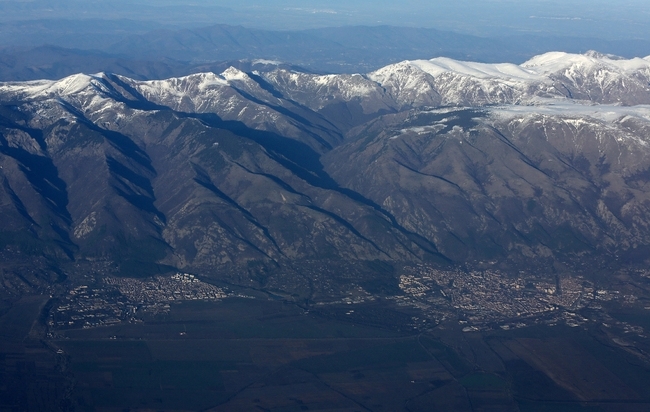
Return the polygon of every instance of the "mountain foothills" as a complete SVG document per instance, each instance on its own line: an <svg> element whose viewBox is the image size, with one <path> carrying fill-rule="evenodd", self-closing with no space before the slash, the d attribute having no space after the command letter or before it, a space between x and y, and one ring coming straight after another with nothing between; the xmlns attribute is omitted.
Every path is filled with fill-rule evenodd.
<svg viewBox="0 0 650 412"><path fill-rule="evenodd" d="M351 276L369 288L398 265L424 263L435 265L496 265L513 270L537 268L551 273L559 262L590 271L601 261L642 262L650 251L650 57L629 60L592 52L582 55L547 52L520 65L471 63L442 58L401 62L367 74L315 75L267 62L255 71L231 67L218 74L210 72L163 80L139 81L108 73L75 75L59 80L0 83L0 211L2 222L0 237L5 274L14 267L31 268L2 286L12 291L48 280L76 267L130 276L147 275L176 268L240 284L260 283L302 296L314 293L312 269L327 268L335 273L331 282ZM394 289L393 279L384 286Z"/></svg>

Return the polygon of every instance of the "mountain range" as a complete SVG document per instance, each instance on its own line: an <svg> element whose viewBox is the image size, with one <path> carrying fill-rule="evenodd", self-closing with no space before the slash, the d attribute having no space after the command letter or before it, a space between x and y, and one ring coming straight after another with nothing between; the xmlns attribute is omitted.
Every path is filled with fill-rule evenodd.
<svg viewBox="0 0 650 412"><path fill-rule="evenodd" d="M314 74L268 61L160 80L137 80L113 73L78 74L61 79L0 83L0 213L3 222L0 237L4 262L43 261L52 266L91 263L128 276L146 275L176 268L240 283L254 282L303 296L314 292L313 283L345 282L349 274L364 280L402 264L463 265L503 265L513 270L541 267L552 271L556 261L589 271L601 261L643 262L650 253L650 57L629 59L593 52L578 54L553 52L536 56L522 64L465 62L446 58L403 61L366 74ZM338 280L318 280L309 270L326 266L338 272Z"/></svg>

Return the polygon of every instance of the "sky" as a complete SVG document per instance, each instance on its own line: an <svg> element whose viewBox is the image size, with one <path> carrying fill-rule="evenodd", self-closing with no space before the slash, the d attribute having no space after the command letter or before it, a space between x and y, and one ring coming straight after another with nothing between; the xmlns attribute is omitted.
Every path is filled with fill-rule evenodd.
<svg viewBox="0 0 650 412"><path fill-rule="evenodd" d="M138 0L0 0L0 23L13 23L17 21L47 19L104 19L109 20L126 19L170 26L198 27L213 24L236 24L250 27L274 29L303 29L332 26L359 25L387 25L434 28L484 36L524 33L538 33L542 35L594 37L612 39L650 39L650 0L456 0L452 2L435 0L327 0Z"/></svg>

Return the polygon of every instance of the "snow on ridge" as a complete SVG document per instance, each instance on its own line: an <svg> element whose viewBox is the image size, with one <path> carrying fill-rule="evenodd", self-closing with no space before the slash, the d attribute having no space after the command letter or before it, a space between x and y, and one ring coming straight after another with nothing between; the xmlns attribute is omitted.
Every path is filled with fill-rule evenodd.
<svg viewBox="0 0 650 412"><path fill-rule="evenodd" d="M75 74L59 80L39 80L19 82L12 82L0 83L0 93L7 92L18 93L26 97L32 97L55 96L61 97L78 93L92 86L94 80L100 79L105 75L102 73L92 75L82 74Z"/></svg>
<svg viewBox="0 0 650 412"><path fill-rule="evenodd" d="M650 57L626 59L616 56L591 51L584 54L574 54L563 52L550 52L535 56L527 61L520 65L509 63L483 63L467 61L460 61L445 57L439 57L428 60L415 60L399 62L379 69L369 74L369 78L380 79L396 72L404 71L405 66L416 68L434 77L447 73L455 74L480 79L484 79L520 82L539 82L548 81L551 74L560 72L574 66L588 67L600 65L620 72L627 73L644 69L650 69Z"/></svg>
<svg viewBox="0 0 650 412"><path fill-rule="evenodd" d="M616 70L627 72L639 70L645 68L650 68L650 61L639 58L626 59L615 56L601 54L596 52L591 51L584 54L573 54L562 52L549 52L533 57L520 66L533 70L541 75L546 75L564 70L572 66L581 66L586 67L600 65Z"/></svg>
<svg viewBox="0 0 650 412"><path fill-rule="evenodd" d="M134 86L146 95L160 97L169 96L173 96L180 98L189 94L193 94L197 89L202 92L215 87L229 86L229 82L221 76L210 72L192 74L187 76L161 80L135 81Z"/></svg>
<svg viewBox="0 0 650 412"><path fill-rule="evenodd" d="M196 73L180 77L174 77L162 80L153 80L138 82L138 84L147 84L151 86L156 85L165 88L170 88L179 87L182 85L192 85L196 84L200 87L214 84L217 85L228 86L229 84L223 76L210 72L204 72L200 73Z"/></svg>
<svg viewBox="0 0 650 412"><path fill-rule="evenodd" d="M562 52L551 52L535 56L523 64L463 62L443 57L426 60L405 61L387 66L369 74L367 78L376 82L398 101L419 102L429 99L443 105L475 105L482 106L492 104L537 104L538 98L571 99L586 100L595 103L631 105L650 102L650 89L647 85L650 80L650 58L638 58L628 59L591 51L585 54L573 54Z"/></svg>
<svg viewBox="0 0 650 412"><path fill-rule="evenodd" d="M534 70L547 73L565 66L568 64L582 62L590 58L584 55L572 54L564 52L548 52L543 54L535 56L523 63L521 66Z"/></svg>
<svg viewBox="0 0 650 412"><path fill-rule="evenodd" d="M206 93L214 89L232 86L231 81L245 81L250 80L248 74L236 68L231 66L219 74L211 72L204 72L191 74L186 76L169 78L162 80L134 81L135 87L147 93L148 95L161 97L166 95L171 96L196 98L200 97L195 93Z"/></svg>
<svg viewBox="0 0 650 412"><path fill-rule="evenodd" d="M269 73L265 73L263 77L272 84L276 85L284 90L290 95L294 92L298 92L303 93L309 91L314 93L314 97L318 99L329 99L331 95L344 96L348 100L355 97L359 97L368 95L376 91L378 85L359 74L329 74L319 75L279 69Z"/></svg>
<svg viewBox="0 0 650 412"><path fill-rule="evenodd" d="M565 117L569 118L574 117L588 117L607 122L613 122L626 117L640 118L650 122L650 105L627 106L609 105L593 105L570 102L560 103L548 102L545 104L530 106L508 105L496 106L486 109L491 115L500 118L511 118L523 115L541 115Z"/></svg>
<svg viewBox="0 0 650 412"><path fill-rule="evenodd" d="M443 57L426 60L405 61L383 67L366 75L354 74L340 74L316 75L277 68L261 75L284 95L318 110L336 101L358 99L365 110L374 111L378 105L398 109L412 107L449 105L458 106L466 105L483 106L493 104L505 104L536 105L539 99L580 99L594 103L630 105L650 102L650 57L627 59L595 52L576 54L560 52L549 52L534 57L522 64L465 62ZM259 90L245 71L231 67L218 74L208 72L161 80L139 81L120 76L147 97L160 102L168 100L188 109L212 107L216 100L229 95L228 88L250 87L250 93L255 95ZM29 99L38 98L66 97L71 95L107 92L105 74L94 75L76 74L57 81L46 80L0 83L0 92Z"/></svg>
<svg viewBox="0 0 650 412"><path fill-rule="evenodd" d="M520 65L508 63L482 63L456 60L444 57L439 57L428 60L415 60L402 62L386 67L396 67L400 65L409 64L435 77L445 73L451 73L481 79L489 79L519 81L545 81L550 74L562 71L572 66L581 66L586 67L599 65L611 68L616 71L629 72L650 68L650 57L627 59L591 51L584 54L574 54L563 52L550 52L535 56L527 61ZM385 71L385 67L376 72Z"/></svg>
<svg viewBox="0 0 650 412"><path fill-rule="evenodd" d="M495 78L499 79L526 80L540 80L541 76L535 72L514 64L508 63L490 64L486 63L466 62L459 61L444 57L440 57L429 60L415 60L410 63L435 77L436 76L446 72L450 72L482 79L490 79Z"/></svg>

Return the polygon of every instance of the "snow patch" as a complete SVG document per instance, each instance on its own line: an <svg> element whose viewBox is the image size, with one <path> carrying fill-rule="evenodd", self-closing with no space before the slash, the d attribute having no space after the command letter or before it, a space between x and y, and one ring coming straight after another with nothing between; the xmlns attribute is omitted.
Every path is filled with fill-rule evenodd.
<svg viewBox="0 0 650 412"><path fill-rule="evenodd" d="M257 59L252 61L252 64L256 64L275 65L279 65L284 64L281 62L276 60L258 59Z"/></svg>

